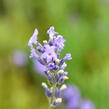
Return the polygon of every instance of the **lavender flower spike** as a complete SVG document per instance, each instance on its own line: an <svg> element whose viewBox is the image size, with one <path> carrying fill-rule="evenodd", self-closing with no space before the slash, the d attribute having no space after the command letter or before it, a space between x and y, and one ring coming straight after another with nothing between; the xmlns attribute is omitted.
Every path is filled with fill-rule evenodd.
<svg viewBox="0 0 109 109"><path fill-rule="evenodd" d="M64 40L63 36L59 35L56 36L57 32L54 31L54 27L50 27L50 28L47 32L49 35L49 40L47 41L43 41L43 45L40 44L37 40L38 31L36 29L33 35L30 39L28 45L30 46L31 50L31 52L30 57L35 59L36 62L36 60L42 65L43 70L42 70L46 77L48 81L48 86L47 83L42 83L43 88L45 89L45 93L49 101L49 103L51 107L55 107L59 105L62 101L62 98L61 93L64 92L62 91L68 87L64 84L64 81L68 79L68 72L64 71L67 65L65 62L67 60L73 59L71 58L71 54L65 54L67 55L63 58L60 58L60 51L64 48L64 44L65 40ZM34 47L33 45L34 43Z"/></svg>

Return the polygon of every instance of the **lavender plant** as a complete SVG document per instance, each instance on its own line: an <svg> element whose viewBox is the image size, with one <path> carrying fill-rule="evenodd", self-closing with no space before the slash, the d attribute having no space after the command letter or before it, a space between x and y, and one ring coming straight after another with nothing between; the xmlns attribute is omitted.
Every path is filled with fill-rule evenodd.
<svg viewBox="0 0 109 109"><path fill-rule="evenodd" d="M47 32L48 36L49 34L49 39L48 41L46 40L43 41L43 45L38 42L37 39L38 31L36 28L33 34L28 43L29 48L30 46L31 51L30 58L34 58L32 59L36 60L46 68L43 69L45 69L44 73L45 73L47 79L47 83L43 82L42 83L43 88L45 88L45 92L49 102L49 104L51 107L55 107L59 105L62 101L62 99L61 94L63 90L67 88L67 87L64 83L64 81L68 79L68 72L64 71L67 65L65 62L65 61L73 59L72 58L70 53L69 53L64 56L66 57L61 58L60 55L61 51L63 50L65 41L63 37L64 36L58 35L58 33L54 31L54 27L50 27L50 28Z"/></svg>

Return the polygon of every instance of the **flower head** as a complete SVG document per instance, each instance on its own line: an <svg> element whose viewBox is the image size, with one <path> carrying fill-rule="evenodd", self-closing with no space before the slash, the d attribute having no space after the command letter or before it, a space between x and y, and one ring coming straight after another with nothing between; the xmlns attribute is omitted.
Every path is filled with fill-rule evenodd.
<svg viewBox="0 0 109 109"><path fill-rule="evenodd" d="M43 41L43 45L40 44L37 40L38 31L36 29L33 35L30 39L28 45L30 46L31 50L31 52L30 57L35 59L36 61L37 59L37 65L39 62L40 71L42 71L43 72L45 77L47 78L48 82L49 85L47 86L44 82L42 85L45 89L45 93L48 99L49 99L49 103L50 103L52 107L56 107L58 105L62 102L62 99L61 94L64 89L66 89L67 86L64 83L63 85L64 81L68 79L68 72L65 72L64 70L67 65L65 62L66 60L70 60L71 58L71 54L68 54L63 58L61 60L60 56L60 52L64 47L64 43L65 41L62 35L54 36L58 33L54 31L54 27L50 27L50 28L47 32L49 35L49 39L48 41L46 40ZM34 44L35 46L32 45Z"/></svg>
<svg viewBox="0 0 109 109"><path fill-rule="evenodd" d="M57 54L55 52L55 47L53 46L45 45L44 48L45 48L45 52L41 55L41 59L46 61L47 63L53 60L57 59Z"/></svg>

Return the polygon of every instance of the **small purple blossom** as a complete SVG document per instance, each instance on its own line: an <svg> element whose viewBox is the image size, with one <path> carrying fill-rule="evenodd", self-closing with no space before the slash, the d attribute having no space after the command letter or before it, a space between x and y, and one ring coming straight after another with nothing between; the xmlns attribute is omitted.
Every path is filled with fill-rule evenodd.
<svg viewBox="0 0 109 109"><path fill-rule="evenodd" d="M52 106L55 107L59 104L57 101L53 101Z"/></svg>
<svg viewBox="0 0 109 109"><path fill-rule="evenodd" d="M46 61L48 63L53 60L52 59L54 59L54 60L57 59L57 56L55 52L55 47L53 46L45 45L44 48L45 48L45 52L41 55L41 59Z"/></svg>
<svg viewBox="0 0 109 109"><path fill-rule="evenodd" d="M49 63L48 66L47 66L50 71L54 71L58 69L59 67L54 63Z"/></svg>
<svg viewBox="0 0 109 109"><path fill-rule="evenodd" d="M38 42L36 43L37 51L43 53L45 52L43 51L45 51L43 46Z"/></svg>
<svg viewBox="0 0 109 109"><path fill-rule="evenodd" d="M63 36L59 35L54 39L55 46L58 48L59 52L60 51L64 48L64 44L65 40L64 41Z"/></svg>
<svg viewBox="0 0 109 109"><path fill-rule="evenodd" d="M53 26L51 27L50 28L47 32L47 34L49 34L50 39L53 39L53 37L55 34L59 34L58 33L54 31L54 27Z"/></svg>
<svg viewBox="0 0 109 109"><path fill-rule="evenodd" d="M52 91L51 93L50 89L46 88L45 95L46 93L46 96L50 98L52 95Z"/></svg>
<svg viewBox="0 0 109 109"><path fill-rule="evenodd" d="M59 88L56 88L55 91L55 96L56 98L60 98L61 96L61 92Z"/></svg>
<svg viewBox="0 0 109 109"><path fill-rule="evenodd" d="M36 62L36 60L37 60L36 69L37 67L37 66L40 67L42 72L46 77L48 81L48 86L46 83L42 83L42 85L45 89L46 95L48 97L49 103L52 107L55 107L62 102L62 99L61 94L62 92L66 87L65 83L63 86L64 81L68 79L68 72L65 72L64 70L66 66L65 60L66 61L71 59L71 54L67 54L62 60L60 57L60 51L64 48L64 44L65 40L64 41L63 36L59 35L57 36L53 36L57 34L58 33L54 31L54 27L50 27L50 28L47 32L49 35L49 39L48 41L44 40L43 43L45 44L41 45L37 40L38 31L35 31L33 35L30 39L28 45L30 46L31 50L30 58L34 58ZM37 64L39 63L39 66ZM34 43L34 47L33 45Z"/></svg>
<svg viewBox="0 0 109 109"><path fill-rule="evenodd" d="M62 59L67 60L71 60L72 58L70 53L66 54L66 56Z"/></svg>
<svg viewBox="0 0 109 109"><path fill-rule="evenodd" d="M28 46L32 47L34 43L35 45L37 43L37 39L38 31L39 30L35 29L33 34L28 43Z"/></svg>
<svg viewBox="0 0 109 109"><path fill-rule="evenodd" d="M37 59L39 57L34 48L32 48L31 51L30 58L36 58Z"/></svg>

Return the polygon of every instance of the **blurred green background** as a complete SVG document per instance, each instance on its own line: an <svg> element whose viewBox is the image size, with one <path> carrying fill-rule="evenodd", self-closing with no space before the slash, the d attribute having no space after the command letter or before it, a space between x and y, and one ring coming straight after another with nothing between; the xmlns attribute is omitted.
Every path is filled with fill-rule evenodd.
<svg viewBox="0 0 109 109"><path fill-rule="evenodd" d="M63 55L67 52L72 52L73 60L68 63L67 71L69 72L69 78L68 82L75 84L81 89L82 96L83 96L91 100L95 103L96 109L109 109L109 0L0 0L0 109L47 109L48 105L47 100L44 94L44 90L41 86L41 82L46 80L44 78L34 72L31 67L31 60L29 59L28 65L20 68L11 63L11 58L13 51L18 50L22 50L26 51L26 52L29 57L30 50L27 44L29 39L33 32L35 28L38 28L39 32L38 38L41 42L42 39L47 39L48 37L46 34L47 29L51 26L54 26L56 31L60 33L67 40L65 48L62 53Z"/></svg>

